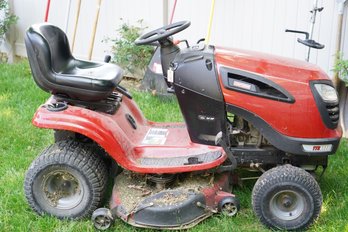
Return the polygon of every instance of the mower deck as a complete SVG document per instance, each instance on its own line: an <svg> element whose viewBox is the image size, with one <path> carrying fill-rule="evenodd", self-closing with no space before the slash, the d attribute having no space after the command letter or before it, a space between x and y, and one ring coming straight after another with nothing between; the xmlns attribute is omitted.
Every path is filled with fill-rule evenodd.
<svg viewBox="0 0 348 232"><path fill-rule="evenodd" d="M228 174L219 174L221 175L208 174L204 176L191 174L183 175L151 176L139 175L125 171L116 177L110 204L110 208L113 215L134 226L159 229L186 229L192 227L206 218L219 211L218 206L224 199L236 197L232 194L228 193L229 189L229 181Z"/></svg>

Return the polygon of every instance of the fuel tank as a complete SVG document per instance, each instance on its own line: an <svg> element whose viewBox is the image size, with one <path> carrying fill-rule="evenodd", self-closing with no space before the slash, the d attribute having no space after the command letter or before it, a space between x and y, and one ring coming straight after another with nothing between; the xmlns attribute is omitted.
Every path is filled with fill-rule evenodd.
<svg viewBox="0 0 348 232"><path fill-rule="evenodd" d="M294 138L309 138L314 139L337 138L341 137L341 131L338 127L338 108L332 105L326 105L315 92L314 87L314 83L320 83L332 86L332 83L328 76L318 66L302 61L256 52L247 51L239 49L230 49L215 47L214 54L219 81L227 109L236 109L257 118L277 133Z"/></svg>

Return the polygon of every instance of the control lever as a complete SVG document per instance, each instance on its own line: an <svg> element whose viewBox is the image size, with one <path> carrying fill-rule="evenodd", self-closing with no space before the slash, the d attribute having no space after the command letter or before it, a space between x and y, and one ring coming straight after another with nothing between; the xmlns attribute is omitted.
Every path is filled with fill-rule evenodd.
<svg viewBox="0 0 348 232"><path fill-rule="evenodd" d="M107 63L109 63L111 59L111 56L110 55L106 55L104 58L104 62Z"/></svg>
<svg viewBox="0 0 348 232"><path fill-rule="evenodd" d="M127 98L132 99L132 97L131 93L129 93L127 89L119 85L117 85L115 89L119 92L127 97Z"/></svg>
<svg viewBox="0 0 348 232"><path fill-rule="evenodd" d="M183 42L185 42L187 48L189 48L190 47L188 41L186 40L180 40L176 42L178 43L176 44L179 44Z"/></svg>
<svg viewBox="0 0 348 232"><path fill-rule="evenodd" d="M202 38L198 40L196 44L200 44L198 43L203 42L205 41L205 38Z"/></svg>

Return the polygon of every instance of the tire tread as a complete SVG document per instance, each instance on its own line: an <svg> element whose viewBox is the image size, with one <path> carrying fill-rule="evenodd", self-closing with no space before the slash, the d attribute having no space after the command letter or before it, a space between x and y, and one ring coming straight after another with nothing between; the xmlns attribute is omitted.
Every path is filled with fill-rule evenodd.
<svg viewBox="0 0 348 232"><path fill-rule="evenodd" d="M106 189L108 175L106 166L101 157L96 154L91 147L89 147L82 143L77 142L73 140L63 140L51 145L45 149L43 151L32 163L27 171L24 183L24 189L25 195L30 206L34 211L40 215L45 213L36 202L33 192L33 185L35 176L37 176L39 172L49 165L60 164L67 165L75 168L84 175L86 179L91 185L91 199L90 203L83 212L80 212L74 215L69 216L69 219L78 219L90 216L95 209L100 205Z"/></svg>
<svg viewBox="0 0 348 232"><path fill-rule="evenodd" d="M263 224L270 228L280 229L299 230L307 229L319 216L321 208L322 202L322 196L320 188L316 181L309 173L302 169L291 165L283 165L271 169L263 174L257 181L252 191L252 206L255 213L260 220ZM267 193L268 189L275 185L280 184L286 182L295 183L305 188L311 195L313 199L314 209L312 214L310 218L306 221L293 228L279 228L279 226L271 220L264 217L261 207L263 199L263 196Z"/></svg>

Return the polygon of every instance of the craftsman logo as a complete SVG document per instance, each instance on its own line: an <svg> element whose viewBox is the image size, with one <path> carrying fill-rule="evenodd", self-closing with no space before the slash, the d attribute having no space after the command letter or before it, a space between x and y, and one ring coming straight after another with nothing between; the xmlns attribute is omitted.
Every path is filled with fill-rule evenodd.
<svg viewBox="0 0 348 232"><path fill-rule="evenodd" d="M324 152L331 152L332 150L332 144L327 144L323 145L302 145L304 151L307 152L317 152L315 153Z"/></svg>
<svg viewBox="0 0 348 232"><path fill-rule="evenodd" d="M252 90L251 89L252 86L250 84L243 82L238 81L234 81L233 84L234 86L240 88L248 90Z"/></svg>

